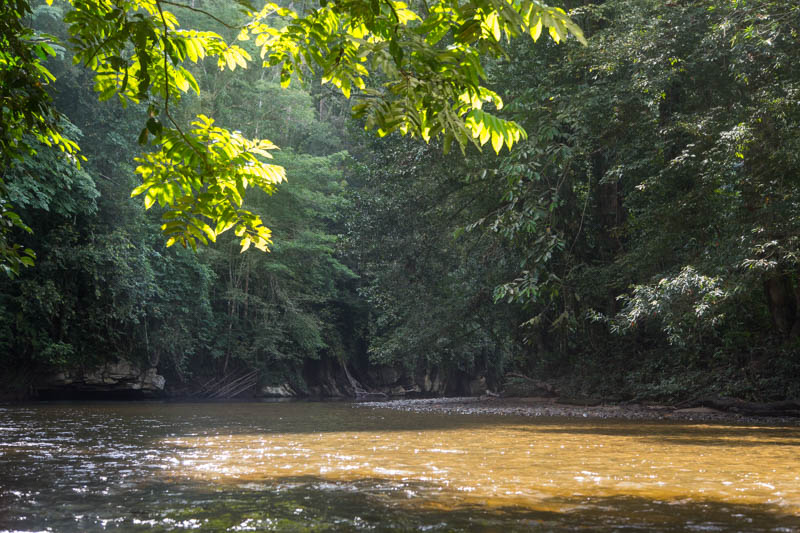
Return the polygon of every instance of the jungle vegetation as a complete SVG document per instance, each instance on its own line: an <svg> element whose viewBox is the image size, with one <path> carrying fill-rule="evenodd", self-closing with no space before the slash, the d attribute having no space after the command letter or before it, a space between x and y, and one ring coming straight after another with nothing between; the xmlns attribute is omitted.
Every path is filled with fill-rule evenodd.
<svg viewBox="0 0 800 533"><path fill-rule="evenodd" d="M439 393L465 393L465 382L482 376L491 390L510 385L509 373L552 383L572 395L663 400L712 395L768 400L800 397L800 128L800 56L796 53L800 7L776 0L665 2L658 0L570 0L553 9L532 1L327 2L256 5L216 1L77 0L50 3L15 0L3 7L0 67L3 108L0 172L0 365L23 388L45 373L95 366L120 357L159 369L175 392L213 376L257 369L262 385L290 384L300 394L342 372L368 386L397 385L407 389L430 379L440 379Z"/></svg>

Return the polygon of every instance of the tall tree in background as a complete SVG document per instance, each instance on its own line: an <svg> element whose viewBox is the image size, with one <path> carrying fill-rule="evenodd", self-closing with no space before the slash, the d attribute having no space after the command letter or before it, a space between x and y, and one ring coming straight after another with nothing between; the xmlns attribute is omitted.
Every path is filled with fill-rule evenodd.
<svg viewBox="0 0 800 533"><path fill-rule="evenodd" d="M516 326L522 319L517 308L493 305L492 290L511 271L508 264L512 255L491 232L477 231L464 232L464 228L495 202L473 178L476 168L488 161L479 154L443 156L438 146L417 145L398 137L379 141L365 140L363 145L352 149L357 163L348 172L353 208L348 217L345 250L346 261L362 276L358 292L370 306L369 355L373 363L395 366L406 371L410 383L439 380L439 392L464 393L464 377L485 376L496 386L520 349Z"/></svg>

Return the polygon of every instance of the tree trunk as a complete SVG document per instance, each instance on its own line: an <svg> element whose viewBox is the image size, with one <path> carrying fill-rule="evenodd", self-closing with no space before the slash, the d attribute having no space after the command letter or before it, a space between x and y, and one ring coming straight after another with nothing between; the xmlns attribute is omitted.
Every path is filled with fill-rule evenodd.
<svg viewBox="0 0 800 533"><path fill-rule="evenodd" d="M800 334L800 326L797 315L798 299L798 290L794 287L791 279L785 274L773 274L765 278L764 285L767 302L773 321L775 329L784 336L791 337Z"/></svg>
<svg viewBox="0 0 800 533"><path fill-rule="evenodd" d="M794 283L795 310L795 320L789 335L790 339L795 339L800 338L800 282Z"/></svg>

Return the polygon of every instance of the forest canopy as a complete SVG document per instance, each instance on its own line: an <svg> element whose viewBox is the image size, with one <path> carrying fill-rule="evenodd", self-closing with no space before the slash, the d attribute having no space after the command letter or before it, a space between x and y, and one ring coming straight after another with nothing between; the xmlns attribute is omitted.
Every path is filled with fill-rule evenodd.
<svg viewBox="0 0 800 533"><path fill-rule="evenodd" d="M446 151L454 139L462 147L490 143L498 154L504 144L510 149L525 133L516 123L496 116L486 108L502 109L502 98L485 84L484 57L503 56L502 40L528 33L536 41L545 28L556 42L572 35L585 42L582 33L561 8L552 8L533 0L510 3L498 0L440 1L413 7L396 0L328 2L299 11L270 2L258 7L246 0L237 0L241 12L227 21L195 5L165 0L65 0L68 6L64 14L73 60L95 72L94 87L101 101L115 98L123 107L132 102L147 107L137 142L152 147L137 157L136 172L143 181L131 194L143 196L147 209L156 203L165 208L162 228L169 246L176 242L193 247L215 241L219 234L233 229L245 251L251 244L266 252L271 233L258 216L242 207L245 190L252 185L270 194L286 178L283 167L268 162L278 147L267 139L247 139L240 132L215 125L214 118L200 114L180 124L172 110L188 92L200 96L201 88L191 67L200 62L215 63L219 69L237 70L259 62L262 68L279 68L281 87L313 76L338 88L347 99L355 89L353 113L382 136L396 131L429 140L441 136ZM32 8L27 0L15 0L4 7L3 99L4 127L2 142L5 164L32 147L23 140L23 124L42 142L75 154L78 145L60 133L57 113L43 87L55 79L43 63L63 43L24 26ZM33 262L33 251L8 242L10 226L27 229L0 188L4 221L1 262L8 275ZM177 15L183 12L205 15L205 23L222 27L233 39L201 26L181 26ZM255 41L250 51L238 43Z"/></svg>
<svg viewBox="0 0 800 533"><path fill-rule="evenodd" d="M673 2L612 0L563 2L565 11L515 3L340 3L251 6L217 0L180 3L5 2L2 60L2 242L6 273L0 284L0 365L25 390L40 390L46 375L84 376L119 359L165 376L170 392L197 391L215 378L256 380L262 394L333 395L373 390L385 393L460 394L500 390L663 402L722 395L764 401L800 397L800 215L800 57L796 53L800 7L773 0ZM269 245L270 254L239 253L246 244ZM254 184L273 193L244 195Z"/></svg>

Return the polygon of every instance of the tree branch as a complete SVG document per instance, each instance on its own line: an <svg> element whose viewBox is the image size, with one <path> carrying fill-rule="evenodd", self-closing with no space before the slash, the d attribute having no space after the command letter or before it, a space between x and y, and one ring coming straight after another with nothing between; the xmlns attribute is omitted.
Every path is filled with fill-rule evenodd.
<svg viewBox="0 0 800 533"><path fill-rule="evenodd" d="M240 29L246 26L243 25L241 26L234 26L229 24L205 10L188 5L178 3L167 0L160 0L160 4L161 3L188 10L202 14L208 17L229 29ZM160 12L160 6L159 9Z"/></svg>
<svg viewBox="0 0 800 533"><path fill-rule="evenodd" d="M156 0L156 5L158 9L164 30L164 35L162 41L164 52L164 74L165 78L164 87L165 94L164 113L186 143L195 153L199 155L202 161L207 164L207 158L205 153L200 151L192 144L183 131L171 115L169 111L169 100L170 92L169 87L168 54L167 44L168 32L168 28L161 5L165 0Z"/></svg>

